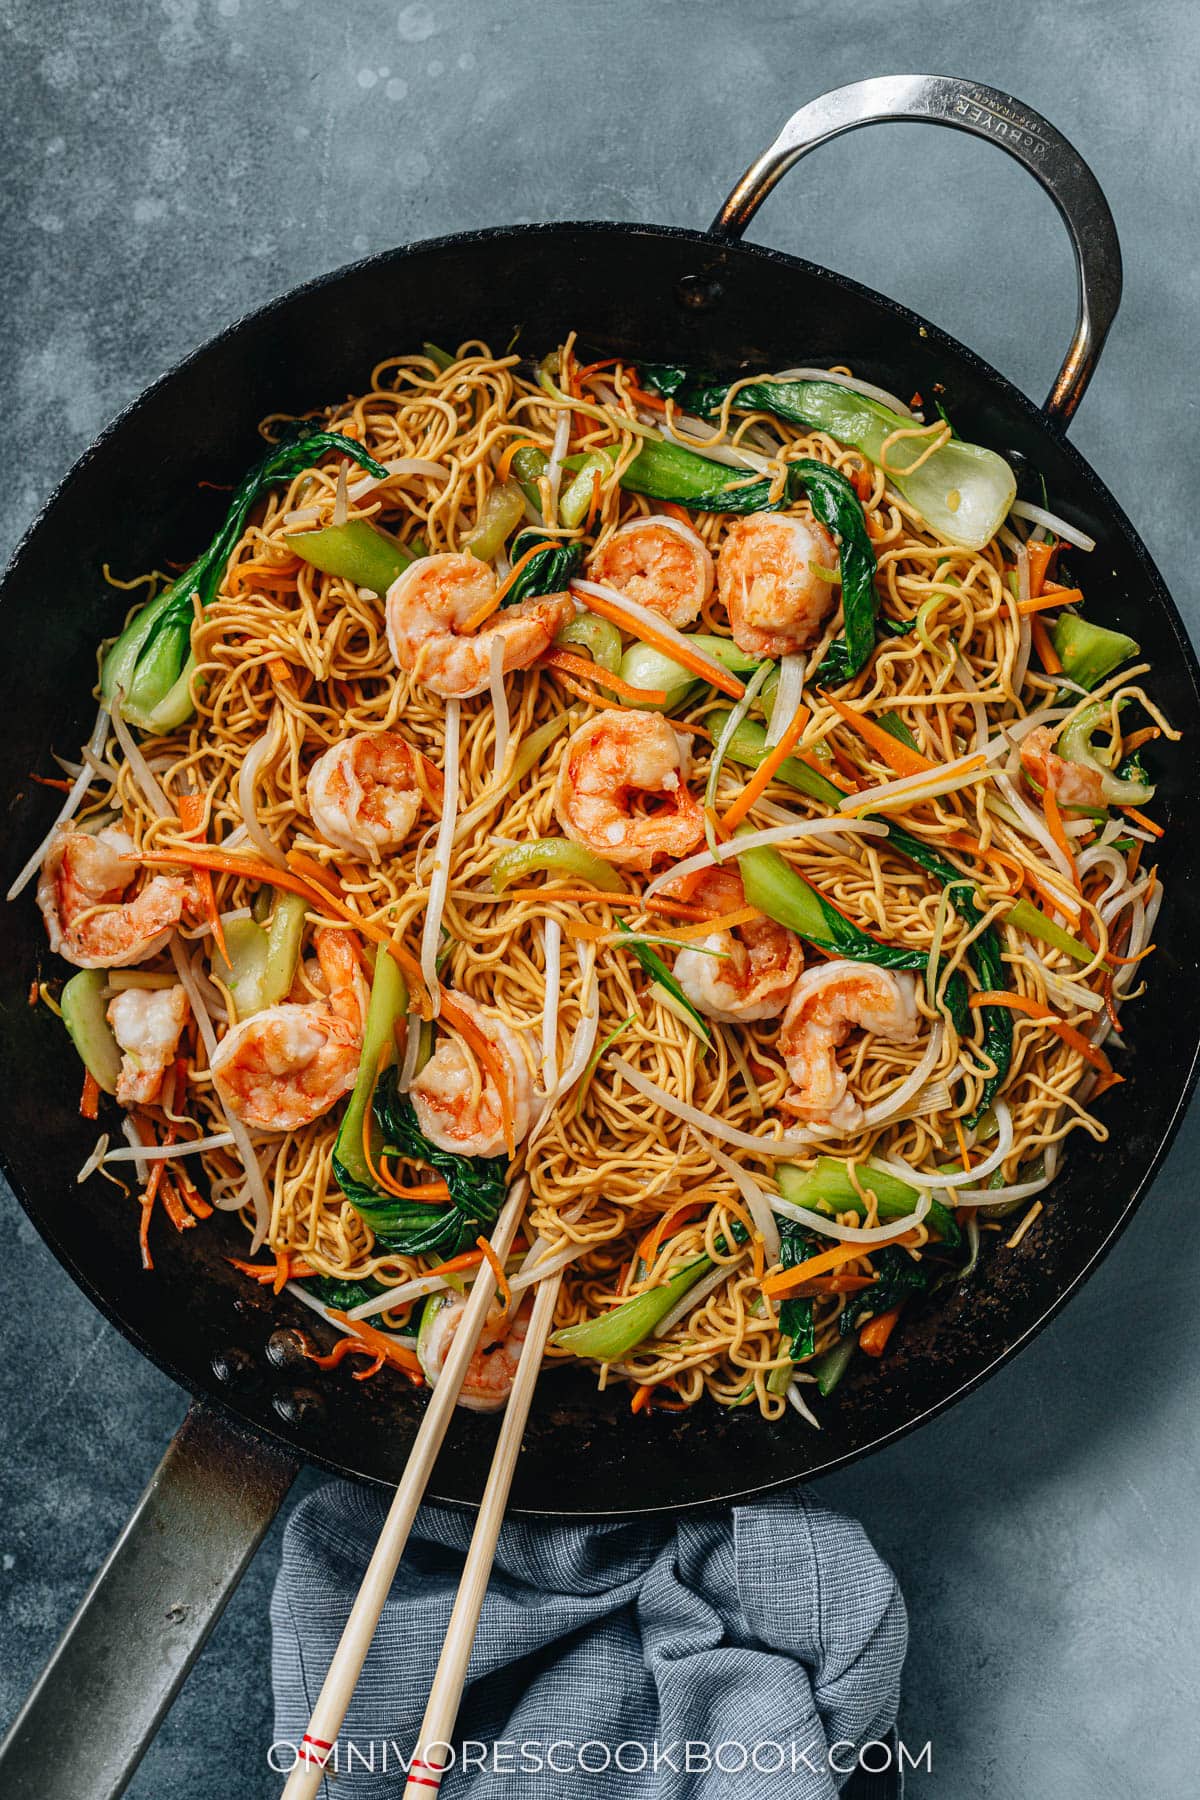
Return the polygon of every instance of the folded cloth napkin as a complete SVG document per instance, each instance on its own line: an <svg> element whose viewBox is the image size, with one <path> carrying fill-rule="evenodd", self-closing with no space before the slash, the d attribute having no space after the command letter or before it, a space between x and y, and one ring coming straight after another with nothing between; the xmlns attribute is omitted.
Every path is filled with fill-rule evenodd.
<svg viewBox="0 0 1200 1800"><path fill-rule="evenodd" d="M892 1773L871 1784L851 1775L858 1746L876 1744L863 1763L879 1770L897 1710L908 1623L899 1587L860 1527L799 1489L709 1516L594 1525L509 1521L502 1531L442 1792L446 1800L561 1800L592 1793L618 1800L714 1800L731 1794L829 1800L838 1793L884 1796L901 1792ZM322 1800L399 1800L453 1603L474 1517L426 1506L420 1513L336 1747L336 1777L325 1781ZM385 1514L386 1498L367 1488L336 1482L305 1498L289 1519L272 1607L276 1769L289 1769Z"/></svg>

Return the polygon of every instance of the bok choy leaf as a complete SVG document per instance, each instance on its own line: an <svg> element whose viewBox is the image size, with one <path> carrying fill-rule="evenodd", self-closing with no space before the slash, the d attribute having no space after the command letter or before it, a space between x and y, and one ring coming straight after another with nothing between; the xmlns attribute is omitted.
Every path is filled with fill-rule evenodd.
<svg viewBox="0 0 1200 1800"><path fill-rule="evenodd" d="M889 481L940 536L973 549L983 549L1003 523L1017 494L1016 478L1008 463L995 452L954 437L926 456L933 435L894 438L894 433L921 429L914 421L872 398L839 383L807 379L791 380L765 376L739 389L732 404L737 411L765 411L794 424L821 431L857 449L884 470ZM640 373L646 387L676 401L687 410L706 418L720 411L730 383L697 375L679 366L642 366Z"/></svg>
<svg viewBox="0 0 1200 1800"><path fill-rule="evenodd" d="M381 480L388 472L357 443L337 433L314 429L306 424L278 444L246 474L235 491L222 526L203 553L159 595L138 611L106 652L101 669L101 695L110 711L119 702L122 718L144 731L160 733L178 728L194 711L189 686L192 665L190 641L195 599L206 607L216 595L226 564L242 532L248 514L270 486L287 481L331 451L344 454Z"/></svg>

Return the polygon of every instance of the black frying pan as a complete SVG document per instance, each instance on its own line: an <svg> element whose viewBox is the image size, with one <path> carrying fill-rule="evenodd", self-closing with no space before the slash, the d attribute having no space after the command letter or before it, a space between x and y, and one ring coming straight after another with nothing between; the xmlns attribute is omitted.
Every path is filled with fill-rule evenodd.
<svg viewBox="0 0 1200 1800"><path fill-rule="evenodd" d="M266 412L302 412L360 389L377 360L424 339L510 341L538 354L574 327L594 353L761 367L849 361L858 373L900 393L941 391L957 429L1044 476L1054 506L1099 540L1085 572L1089 611L1135 636L1153 665L1156 696L1194 744L1200 725L1197 663L1161 577L1112 496L1062 434L1090 376L1121 296L1120 254L1110 213L1091 172L1053 127L1006 94L946 77L895 77L846 86L802 108L735 188L709 232L598 223L488 230L395 250L307 284L232 327L147 391L84 455L22 543L3 586L7 645L22 682L8 688L0 783L9 811L5 859L15 871L52 816L51 802L26 776L86 734L96 641L116 628L123 604L97 578L105 558L133 570L188 556L208 537L221 503L197 484L236 480L259 451L256 423ZM14 1189L46 1242L104 1314L199 1401L9 1741L6 1793L56 1797L117 1792L303 1458L355 1477L394 1484L403 1466L421 1401L387 1376L365 1384L272 1360L272 1336L290 1322L321 1332L311 1314L248 1289L222 1258L245 1247L239 1227L221 1215L187 1235L157 1232L154 1275L141 1272L130 1203L101 1183L78 1191L73 1177L95 1134L75 1116L79 1066L58 1022L25 1002L33 967L51 962L31 898L6 914L0 1055L0 1145ZM1101 1103L1112 1141L1100 1151L1079 1135L1036 1232L910 1320L882 1365L858 1367L823 1409L821 1433L709 1408L631 1421L624 1398L600 1396L583 1370L544 1377L514 1487L515 1506L529 1512L597 1516L692 1507L746 1496L832 1468L888 1442L963 1396L1031 1338L1086 1277L1132 1215L1175 1130L1195 1078L1200 983L1191 895L1200 878L1196 833L1180 828L1166 837L1160 862L1168 893L1145 997L1131 1009L1127 1081ZM1076 336L1044 409L936 327L840 275L738 240L762 199L791 164L821 142L864 123L921 119L991 137L1032 172L1055 200L1073 237L1081 290ZM477 1500L494 1440L495 1422L464 1412L456 1421L430 1490L451 1503ZM1160 811L1180 816L1188 752L1161 757ZM107 1686L105 1645L120 1631L119 1677ZM58 1741L54 1770L40 1766L46 1743ZM63 1740L71 1716L88 1726Z"/></svg>

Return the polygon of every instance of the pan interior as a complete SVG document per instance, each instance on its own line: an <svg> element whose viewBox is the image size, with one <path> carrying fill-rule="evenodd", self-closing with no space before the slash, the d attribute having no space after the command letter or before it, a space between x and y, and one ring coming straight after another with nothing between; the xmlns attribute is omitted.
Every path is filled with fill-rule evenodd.
<svg viewBox="0 0 1200 1800"><path fill-rule="evenodd" d="M1088 612L1139 640L1164 711L1194 740L1200 721L1196 661L1161 580L1117 505L1075 451L996 373L932 326L851 282L776 253L652 227L581 225L473 234L386 255L313 283L241 322L155 385L84 457L22 544L3 588L11 680L0 757L9 869L15 871L53 817L52 797L27 779L56 749L69 755L90 729L95 643L118 626L121 605L98 577L103 561L129 573L186 557L208 536L222 501L199 482L234 482L258 453L257 421L270 412L306 412L364 388L377 361L429 338L446 344L479 337L540 355L573 328L600 354L679 359L714 368L848 362L863 377L898 392L939 396L963 436L1021 456L1044 476L1051 503L1099 541L1087 569ZM1100 1106L1111 1140L1098 1147L1078 1133L1036 1231L916 1314L882 1364L857 1370L821 1408L822 1430L709 1407L631 1419L623 1392L600 1396L585 1370L556 1369L542 1379L515 1482L518 1509L592 1517L712 1504L808 1476L873 1449L958 1398L1038 1329L1095 1263L1132 1212L1172 1134L1195 1078L1200 965L1189 942L1187 896L1200 876L1194 833L1168 832L1158 865L1168 890L1144 997L1129 1008L1123 1083ZM74 1185L95 1130L77 1117L77 1061L56 1019L25 1001L33 972L58 973L30 896L9 911L0 1001L0 1146L17 1195L56 1254L112 1320L174 1377L314 1460L353 1476L393 1483L400 1473L422 1404L397 1377L355 1384L347 1373L278 1367L267 1348L279 1326L314 1322L301 1308L254 1291L223 1259L246 1249L241 1228L220 1214L189 1234L159 1233L154 1274L139 1269L134 1205L108 1184ZM430 1495L457 1504L478 1498L495 1436L495 1421L461 1412L439 1462ZM1163 761L1159 797L1167 818L1181 816L1187 750Z"/></svg>

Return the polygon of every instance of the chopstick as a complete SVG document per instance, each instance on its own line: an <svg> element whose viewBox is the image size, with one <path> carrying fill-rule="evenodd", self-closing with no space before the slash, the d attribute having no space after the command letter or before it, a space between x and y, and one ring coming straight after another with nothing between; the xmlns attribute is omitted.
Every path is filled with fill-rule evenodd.
<svg viewBox="0 0 1200 1800"><path fill-rule="evenodd" d="M474 1280L460 1324L451 1341L440 1376L434 1386L398 1487L316 1702L294 1766L283 1789L282 1800L312 1800L325 1774L325 1762L333 1749L406 1544L412 1524L455 1407L467 1368L495 1293L495 1278L485 1261ZM498 1260L503 1265L524 1208L529 1182L523 1177L513 1185L490 1238Z"/></svg>
<svg viewBox="0 0 1200 1800"><path fill-rule="evenodd" d="M524 1342L442 1650L432 1684L404 1792L404 1800L434 1800L446 1764L432 1759L449 1744L461 1700L465 1678L525 1427L563 1277L561 1269L539 1283L527 1334Z"/></svg>

